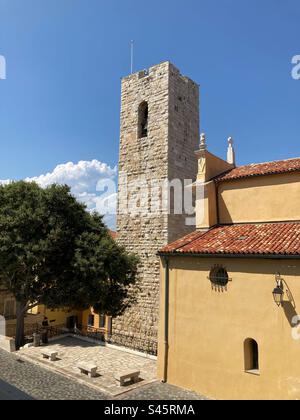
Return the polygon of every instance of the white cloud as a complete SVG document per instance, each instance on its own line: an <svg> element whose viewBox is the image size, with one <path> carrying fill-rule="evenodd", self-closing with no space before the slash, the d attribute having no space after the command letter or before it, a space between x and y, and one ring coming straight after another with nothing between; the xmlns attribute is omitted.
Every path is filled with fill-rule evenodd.
<svg viewBox="0 0 300 420"><path fill-rule="evenodd" d="M8 179L9 180L0 180L0 184L3 185L7 185L12 182L12 181Z"/></svg>
<svg viewBox="0 0 300 420"><path fill-rule="evenodd" d="M96 186L100 179L106 179L104 178L115 179L117 171L116 168L112 168L106 164L96 160L90 161L81 161L76 164L72 162L59 165L55 168L53 172L31 178L26 178L26 181L34 181L43 187L46 187L54 183L63 184L67 184L72 187L73 190L79 193L92 189L96 190Z"/></svg>
<svg viewBox="0 0 300 420"><path fill-rule="evenodd" d="M105 216L104 220L111 229L115 229L116 199L116 188L117 168L112 168L108 165L97 160L90 161L81 161L76 164L72 162L64 164L58 165L52 172L31 178L26 178L25 181L30 182L34 181L44 188L52 184L66 184L71 187L71 191L79 201L85 203L89 211L97 211ZM5 185L12 181L9 180L0 180L0 183Z"/></svg>

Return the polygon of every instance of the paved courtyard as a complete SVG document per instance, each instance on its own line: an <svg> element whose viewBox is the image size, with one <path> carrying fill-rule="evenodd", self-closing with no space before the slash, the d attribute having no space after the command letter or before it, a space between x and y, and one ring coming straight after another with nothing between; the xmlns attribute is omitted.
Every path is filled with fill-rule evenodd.
<svg viewBox="0 0 300 420"><path fill-rule="evenodd" d="M26 399L47 400L111 400L115 399L138 400L202 400L206 399L198 395L167 384L162 384L158 381L130 390L124 394L119 395L114 397L110 394L101 391L73 378L56 372L39 364L33 363L20 357L19 353L11 354L0 350L0 400L22 400Z"/></svg>
<svg viewBox="0 0 300 420"><path fill-rule="evenodd" d="M113 396L145 384L156 380L156 361L152 359L129 353L113 348L96 343L87 342L78 338L67 337L51 342L47 347L49 350L58 352L58 360L54 362L43 359L41 354L43 347L25 349L18 352L19 357L41 364L45 367L73 378ZM126 370L140 371L141 383L130 385L121 388L113 375ZM78 362L88 362L98 367L99 375L95 378L89 378L85 375L82 375L77 367Z"/></svg>

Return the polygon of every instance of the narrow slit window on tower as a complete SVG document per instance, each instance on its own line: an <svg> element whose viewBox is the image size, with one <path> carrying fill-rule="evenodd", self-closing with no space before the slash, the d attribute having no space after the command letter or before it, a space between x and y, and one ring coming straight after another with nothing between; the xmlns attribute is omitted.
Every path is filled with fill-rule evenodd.
<svg viewBox="0 0 300 420"><path fill-rule="evenodd" d="M245 371L248 373L258 374L259 376L259 350L258 343L253 339L248 338L244 343L244 353L245 367Z"/></svg>
<svg viewBox="0 0 300 420"><path fill-rule="evenodd" d="M139 107L138 118L138 136L139 138L143 138L148 136L148 103L144 101L144 102L141 103Z"/></svg>

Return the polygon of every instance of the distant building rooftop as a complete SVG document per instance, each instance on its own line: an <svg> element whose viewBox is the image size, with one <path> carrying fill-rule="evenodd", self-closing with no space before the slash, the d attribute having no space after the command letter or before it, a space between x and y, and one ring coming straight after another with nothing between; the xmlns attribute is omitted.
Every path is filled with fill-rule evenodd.
<svg viewBox="0 0 300 420"><path fill-rule="evenodd" d="M109 233L112 238L115 239L116 239L117 235L117 233L116 232L109 229Z"/></svg>

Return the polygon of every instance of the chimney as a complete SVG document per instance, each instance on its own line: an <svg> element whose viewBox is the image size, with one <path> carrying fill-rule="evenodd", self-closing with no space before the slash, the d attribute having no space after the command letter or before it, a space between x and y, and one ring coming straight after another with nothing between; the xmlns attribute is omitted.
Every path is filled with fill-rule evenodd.
<svg viewBox="0 0 300 420"><path fill-rule="evenodd" d="M231 164L232 165L236 166L235 163L235 153L234 148L233 146L234 142L232 137L229 137L228 140L228 144L227 159L227 163Z"/></svg>
<svg viewBox="0 0 300 420"><path fill-rule="evenodd" d="M202 133L200 137L200 150L205 151L206 149L206 137L205 133Z"/></svg>

